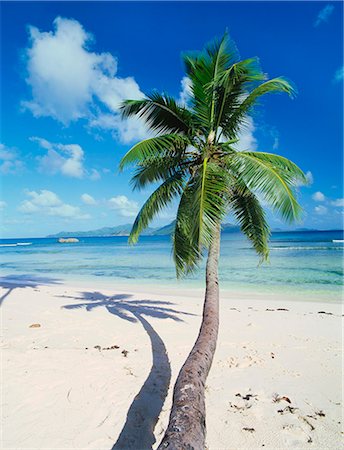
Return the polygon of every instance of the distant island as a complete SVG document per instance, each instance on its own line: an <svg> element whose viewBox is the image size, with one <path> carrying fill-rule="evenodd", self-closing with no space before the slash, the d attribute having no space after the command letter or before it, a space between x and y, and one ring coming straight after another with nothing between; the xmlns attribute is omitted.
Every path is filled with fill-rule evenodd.
<svg viewBox="0 0 344 450"><path fill-rule="evenodd" d="M86 231L64 231L46 236L48 238L58 238L81 237L102 237L125 236L129 236L132 224L125 224L112 227L104 227L99 229ZM170 223L160 228L148 228L142 232L141 236L166 236L172 234L175 226L175 220ZM229 223L222 224L222 233L235 233L240 232L240 227ZM295 232L312 232L318 230L306 228L298 228L293 231ZM278 228L271 230L274 232L290 232Z"/></svg>
<svg viewBox="0 0 344 450"><path fill-rule="evenodd" d="M57 238L80 237L101 237L124 236L129 236L132 224L125 224L112 227L104 227L99 229L86 231L63 231L56 234L52 234L47 236L47 238ZM172 221L171 223L165 226L158 228L148 228L142 232L142 236L156 236L171 235L174 229L175 221ZM241 230L238 226L227 223L222 225L222 232L225 233L239 232Z"/></svg>

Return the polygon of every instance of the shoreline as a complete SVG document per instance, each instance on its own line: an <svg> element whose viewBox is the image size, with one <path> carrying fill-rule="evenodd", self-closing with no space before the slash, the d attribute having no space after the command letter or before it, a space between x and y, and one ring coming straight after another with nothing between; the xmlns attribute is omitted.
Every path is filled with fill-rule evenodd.
<svg viewBox="0 0 344 450"><path fill-rule="evenodd" d="M178 372L193 344L201 321L203 289L195 291L163 289L117 285L102 288L101 284L83 283L40 284L37 279L32 285L3 288L2 320L4 340L2 348L3 368L3 448L115 450L122 448L140 450L139 442L156 449L168 420L173 385ZM209 450L216 450L265 448L270 449L308 448L327 449L339 448L341 414L341 304L333 302L295 301L282 295L274 299L262 298L253 293L247 297L221 292L220 330L218 346L206 389L207 417L207 443Z"/></svg>
<svg viewBox="0 0 344 450"><path fill-rule="evenodd" d="M0 278L0 287L2 282L9 285L19 286L27 280L37 280L39 285L45 286L45 280L51 280L54 284L61 285L65 285L74 289L95 289L116 290L120 289L126 292L142 293L167 296L184 297L203 297L205 290L205 282L198 280L180 280L175 279L170 281L157 279L153 281L148 279L142 279L138 280L130 279L105 277L73 276L66 276L63 274L55 274L45 273L41 276L34 273L29 273L25 275L11 271L3 271L3 275ZM323 285L327 287L321 290L305 289L298 286L284 285L267 285L263 287L256 284L238 285L230 286L225 282L220 281L220 296L224 301L236 299L248 300L252 299L264 301L283 301L339 304L343 304L344 298L344 289L337 286ZM40 285L39 279L43 281Z"/></svg>

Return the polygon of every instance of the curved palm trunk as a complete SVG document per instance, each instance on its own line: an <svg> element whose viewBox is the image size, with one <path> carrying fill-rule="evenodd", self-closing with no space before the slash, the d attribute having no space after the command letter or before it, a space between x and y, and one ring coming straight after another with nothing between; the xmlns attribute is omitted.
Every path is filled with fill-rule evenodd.
<svg viewBox="0 0 344 450"><path fill-rule="evenodd" d="M174 388L173 401L168 427L158 449L179 450L183 449L194 450L204 450L206 430L205 419L205 384L213 359L216 347L219 322L219 297L218 274L218 266L220 243L220 226L214 238L209 250L206 268L206 288L202 322L199 334L195 344L179 374Z"/></svg>

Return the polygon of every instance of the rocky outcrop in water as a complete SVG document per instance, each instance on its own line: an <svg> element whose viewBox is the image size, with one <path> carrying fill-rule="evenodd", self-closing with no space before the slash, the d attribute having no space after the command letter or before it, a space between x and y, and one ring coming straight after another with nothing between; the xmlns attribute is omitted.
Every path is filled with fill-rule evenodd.
<svg viewBox="0 0 344 450"><path fill-rule="evenodd" d="M78 243L79 241L79 239L75 238L59 238L58 241L60 243Z"/></svg>

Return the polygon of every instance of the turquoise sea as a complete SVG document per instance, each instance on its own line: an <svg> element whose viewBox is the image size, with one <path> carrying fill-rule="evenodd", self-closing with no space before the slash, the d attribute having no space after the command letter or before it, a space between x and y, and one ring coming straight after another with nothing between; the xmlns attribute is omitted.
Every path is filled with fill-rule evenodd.
<svg viewBox="0 0 344 450"><path fill-rule="evenodd" d="M166 286L189 288L204 286L204 264L198 272L184 280L176 280L171 250L171 240L169 236L152 236L142 237L136 246L128 246L126 237L117 237L100 237L80 238L80 243L68 244L60 244L55 238L4 239L0 240L1 270L2 279L44 276L57 280L74 281L116 286L123 284L139 287L143 285ZM340 300L342 293L343 271L343 231L330 231L308 232L276 232L272 234L270 264L258 265L259 259L247 240L239 233L222 234L220 269L221 287L226 290L264 292L289 292L311 294L325 294L329 299Z"/></svg>

